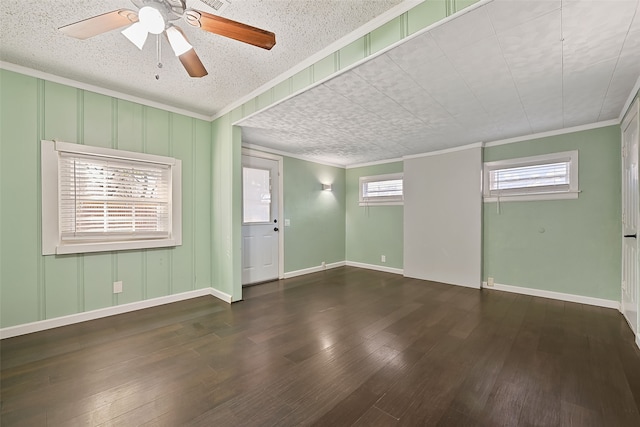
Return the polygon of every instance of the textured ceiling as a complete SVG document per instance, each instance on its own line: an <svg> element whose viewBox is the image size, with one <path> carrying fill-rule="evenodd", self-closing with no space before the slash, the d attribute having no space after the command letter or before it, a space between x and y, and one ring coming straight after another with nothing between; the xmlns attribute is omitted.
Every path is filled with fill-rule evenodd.
<svg viewBox="0 0 640 427"><path fill-rule="evenodd" d="M0 60L10 63L138 97L209 116L213 115L394 6L403 0L233 0L219 15L274 32L278 42L271 52L196 29L183 22L177 25L182 27L209 73L205 78L190 79L164 40L161 71L156 66L156 42L151 36L141 52L116 30L82 41L63 35L56 28L87 18L121 8L135 9L130 0L95 1L91 0L2 0L0 4ZM206 11L214 11L198 0L187 0L187 6ZM161 76L157 82L153 76L157 73Z"/></svg>
<svg viewBox="0 0 640 427"><path fill-rule="evenodd" d="M340 165L348 165L395 158L479 142L486 142L604 121L617 118L640 75L640 0L590 0L495 0L422 34L359 66L303 93L242 121L244 143L258 145L315 160Z"/></svg>

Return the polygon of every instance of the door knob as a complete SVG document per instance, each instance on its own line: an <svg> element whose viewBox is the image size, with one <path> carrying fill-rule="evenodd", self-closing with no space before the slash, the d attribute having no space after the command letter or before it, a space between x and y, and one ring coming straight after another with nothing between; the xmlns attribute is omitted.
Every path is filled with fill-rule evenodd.
<svg viewBox="0 0 640 427"><path fill-rule="evenodd" d="M278 227L274 227L274 231L276 232L280 230L279 229Z"/></svg>

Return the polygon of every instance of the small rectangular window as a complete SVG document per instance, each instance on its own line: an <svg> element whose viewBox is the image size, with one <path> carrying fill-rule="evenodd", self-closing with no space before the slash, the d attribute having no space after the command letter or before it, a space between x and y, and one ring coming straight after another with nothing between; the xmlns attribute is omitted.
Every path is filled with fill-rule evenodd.
<svg viewBox="0 0 640 427"><path fill-rule="evenodd" d="M578 194L578 151L571 151L545 155L491 162L484 163L484 201L509 200L538 200L564 198L576 198Z"/></svg>
<svg viewBox="0 0 640 427"><path fill-rule="evenodd" d="M43 235L43 254L62 254L173 246L181 244L181 232L180 161L172 158L50 141L42 141Z"/></svg>
<svg viewBox="0 0 640 427"><path fill-rule="evenodd" d="M360 178L359 199L360 206L375 205L399 205L403 203L403 176L400 172L396 174L379 175Z"/></svg>

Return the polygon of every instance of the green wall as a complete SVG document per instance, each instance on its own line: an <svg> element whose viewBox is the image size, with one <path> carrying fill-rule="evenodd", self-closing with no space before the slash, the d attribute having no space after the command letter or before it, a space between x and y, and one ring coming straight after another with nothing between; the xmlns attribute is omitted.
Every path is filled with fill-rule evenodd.
<svg viewBox="0 0 640 427"><path fill-rule="evenodd" d="M475 0L427 0L252 99L211 123L6 71L0 69L2 136L0 159L2 169L0 176L0 291L1 305L0 328L211 286L232 296L234 302L242 298L240 274L240 200L241 132L233 124L253 113L338 72L475 2ZM174 156L183 160L183 246L173 249L46 257L40 256L39 140L45 138ZM113 280L124 280L124 293L117 295L111 294ZM317 262L312 260L294 259L287 267L292 269ZM28 171L24 180L15 185L15 174ZM398 265L388 254L388 266Z"/></svg>
<svg viewBox="0 0 640 427"><path fill-rule="evenodd" d="M211 123L11 72L0 69L0 121L2 125L0 137L0 327L6 327L208 287L212 285L211 206ZM183 176L183 245L175 248L58 256L41 256L40 139L50 139L175 157L182 160ZM124 293L112 294L112 282L123 280Z"/></svg>
<svg viewBox="0 0 640 427"><path fill-rule="evenodd" d="M284 156L283 170L284 174L284 212L281 223L284 233L285 273L319 266L323 261L328 264L345 260L345 169L328 166ZM323 191L320 184L332 184L332 191ZM284 218L290 219L290 226L284 227Z"/></svg>
<svg viewBox="0 0 640 427"><path fill-rule="evenodd" d="M349 261L399 269L403 269L403 206L376 206L362 207L358 205L359 193L359 177L364 176L403 172L403 162L394 162L378 165L347 169L346 174L347 193L346 198L346 259ZM386 255L386 263L381 263L381 255Z"/></svg>
<svg viewBox="0 0 640 427"><path fill-rule="evenodd" d="M240 129L231 125L230 116L226 115L212 123L213 143L212 147L213 155L211 162L213 179L212 234L213 269L214 273L212 287L232 296L232 301L242 300L241 279L241 256L240 252L241 230L241 173L241 133Z"/></svg>
<svg viewBox="0 0 640 427"><path fill-rule="evenodd" d="M226 292L232 291L233 300L241 299L240 256L240 188L241 165L240 144L234 124L246 117L320 81L425 28L477 2L477 0L428 0L418 4L411 9L351 43L339 49L301 71L242 104L214 121L214 170L218 167L227 168L223 174L214 173L214 190L224 192L224 196L214 195L214 210L213 231L216 245L223 245L214 249L214 264L221 273L214 279L214 287ZM315 262L298 260L292 265L285 266L285 270L294 271L295 265L307 265ZM387 263L388 267L399 265L397 259ZM231 195L225 194L230 185L233 190ZM230 230L234 239L227 240Z"/></svg>
<svg viewBox="0 0 640 427"><path fill-rule="evenodd" d="M581 192L578 199L517 202L501 202L499 215L495 203L484 203L484 279L494 277L496 283L613 300L620 300L621 266L621 190L620 129L618 125L597 129L485 148L484 161L491 161L572 150L579 150L579 185Z"/></svg>

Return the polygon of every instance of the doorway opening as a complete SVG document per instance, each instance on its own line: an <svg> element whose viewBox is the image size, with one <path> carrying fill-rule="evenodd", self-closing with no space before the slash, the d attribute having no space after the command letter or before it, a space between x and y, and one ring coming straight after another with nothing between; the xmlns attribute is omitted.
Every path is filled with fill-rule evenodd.
<svg viewBox="0 0 640 427"><path fill-rule="evenodd" d="M279 279L283 277L284 263L283 243L284 239L284 232L280 219L283 210L282 181L283 158L279 156L248 149L242 149L242 240L241 244L242 286L247 286Z"/></svg>

